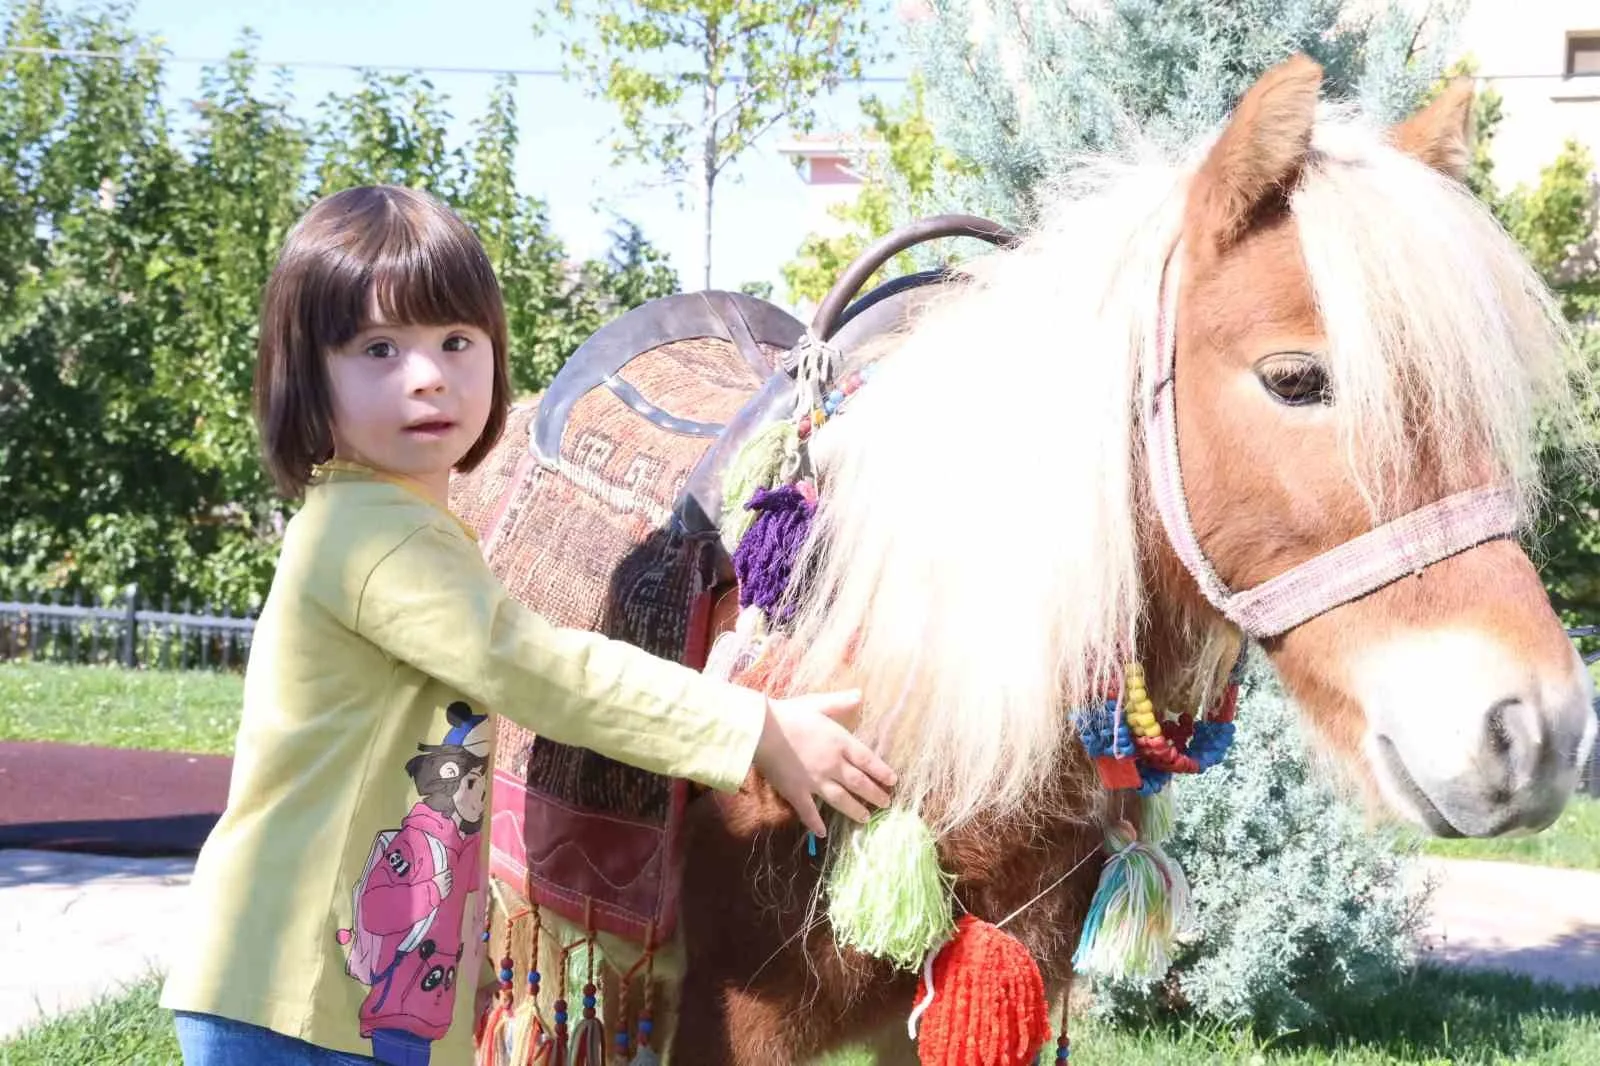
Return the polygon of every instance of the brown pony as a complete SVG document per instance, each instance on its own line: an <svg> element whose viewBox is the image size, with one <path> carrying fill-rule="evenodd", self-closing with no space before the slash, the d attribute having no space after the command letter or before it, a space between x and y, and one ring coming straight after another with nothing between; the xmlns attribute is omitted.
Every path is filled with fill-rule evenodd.
<svg viewBox="0 0 1600 1066"><path fill-rule="evenodd" d="M1438 835L1484 836L1544 828L1562 811L1594 734L1590 682L1513 531L1538 499L1534 421L1574 410L1559 314L1516 248L1459 181L1467 158L1470 88L1461 84L1390 130L1320 101L1321 69L1297 57L1257 81L1219 133L1179 164L1101 162L1078 169L1045 218L1016 245L976 259L949 285L934 286L907 321L847 354L876 373L810 441L820 500L803 556L807 580L783 628L800 689L838 684L842 661L865 694L862 730L901 775L896 800L932 826L960 908L1005 927L1029 949L1057 1002L1072 978L1070 960L1101 867L1102 826L1123 814L1122 795L1103 790L1064 709L1091 705L1129 660L1143 663L1159 707L1182 711L1207 705L1244 637L1259 641L1321 744L1391 810ZM694 796L663 854L656 900L679 924L649 958L667 988L654 1005L656 1043L695 1066L789 1066L851 1044L870 1044L885 1064L917 1061L906 1027L919 976L835 946L820 887L827 856L813 857L791 812L756 780L736 796ZM517 543L505 510L528 506L527 439L513 433L481 473L457 482L455 504L486 531L486 550L525 600L545 608L559 592L561 554L593 549L550 539L547 575L506 561ZM558 899L542 855L500 887L550 904ZM632 406L678 423L674 446L704 453L715 434L694 428L696 412ZM790 415L777 401L744 404L752 384L720 381L722 408ZM604 946L621 969L642 957L616 921ZM662 515L639 514L634 542L675 537ZM540 849L531 816L500 849ZM839 824L826 846L849 847L850 827ZM629 469L635 483L656 476L642 459Z"/></svg>

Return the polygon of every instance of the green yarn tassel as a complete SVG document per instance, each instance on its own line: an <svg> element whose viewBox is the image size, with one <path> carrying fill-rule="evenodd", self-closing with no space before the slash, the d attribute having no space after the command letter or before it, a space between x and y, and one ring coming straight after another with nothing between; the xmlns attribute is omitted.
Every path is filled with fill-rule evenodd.
<svg viewBox="0 0 1600 1066"><path fill-rule="evenodd" d="M1164 977L1171 964L1171 951L1176 937L1189 921L1190 890L1182 871L1156 844L1140 840L1123 827L1107 829L1107 845L1114 853L1105 866L1072 961L1077 973L1150 982Z"/></svg>
<svg viewBox="0 0 1600 1066"><path fill-rule="evenodd" d="M839 945L894 962L900 969L919 971L930 948L952 935L955 927L951 911L951 878L940 867L934 836L916 813L893 806L876 811L865 825L852 830L830 867L828 878L828 914Z"/></svg>
<svg viewBox="0 0 1600 1066"><path fill-rule="evenodd" d="M730 553L735 551L757 515L743 506L759 488L773 488L798 455L798 432L792 420L782 419L760 429L736 455L724 474L722 484L723 502L721 532L723 544Z"/></svg>
<svg viewBox="0 0 1600 1066"><path fill-rule="evenodd" d="M1173 786L1169 786L1156 793L1143 797L1140 821L1141 825L1141 838L1149 844L1162 844L1171 837L1175 827L1175 810L1173 798Z"/></svg>

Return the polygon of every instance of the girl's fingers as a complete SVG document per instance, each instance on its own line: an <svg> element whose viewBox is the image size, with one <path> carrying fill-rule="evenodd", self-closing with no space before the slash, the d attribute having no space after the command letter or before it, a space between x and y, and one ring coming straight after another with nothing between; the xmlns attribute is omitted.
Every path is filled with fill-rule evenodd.
<svg viewBox="0 0 1600 1066"><path fill-rule="evenodd" d="M795 795L784 794L790 803L807 829L819 838L826 837L826 826L819 810L809 791L800 788Z"/></svg>
<svg viewBox="0 0 1600 1066"><path fill-rule="evenodd" d="M847 728L853 729L858 722L862 695L858 688L836 692L814 694L808 698L813 701L813 708Z"/></svg>
<svg viewBox="0 0 1600 1066"><path fill-rule="evenodd" d="M846 763L840 768L839 779L843 786L852 794L867 803L879 808L886 807L890 801L888 793L856 766Z"/></svg>
<svg viewBox="0 0 1600 1066"><path fill-rule="evenodd" d="M829 780L822 783L821 790L823 798L834 808L857 823L864 823L870 818L870 812L843 787L834 781Z"/></svg>
<svg viewBox="0 0 1600 1066"><path fill-rule="evenodd" d="M868 746L859 740L852 738L847 746L846 753L847 760L886 788L892 788L898 779L891 767Z"/></svg>

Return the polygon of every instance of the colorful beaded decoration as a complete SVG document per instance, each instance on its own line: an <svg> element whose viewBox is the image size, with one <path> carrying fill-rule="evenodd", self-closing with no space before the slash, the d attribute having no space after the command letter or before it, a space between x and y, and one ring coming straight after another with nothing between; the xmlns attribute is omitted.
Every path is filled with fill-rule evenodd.
<svg viewBox="0 0 1600 1066"><path fill-rule="evenodd" d="M796 419L796 430L800 440L805 442L814 429L818 429L830 419L842 412L849 398L871 379L875 372L876 363L868 363L844 376L823 398L819 406L815 406L808 412L800 414Z"/></svg>
<svg viewBox="0 0 1600 1066"><path fill-rule="evenodd" d="M1224 689L1211 712L1198 721L1188 711L1174 718L1159 715L1150 699L1142 666L1136 662L1127 664L1124 677L1125 693L1112 688L1100 707L1078 712L1075 723L1085 750L1096 762L1106 789L1132 789L1147 797L1162 790L1174 774L1198 774L1221 762L1232 743L1239 685L1245 660L1245 646L1241 648Z"/></svg>

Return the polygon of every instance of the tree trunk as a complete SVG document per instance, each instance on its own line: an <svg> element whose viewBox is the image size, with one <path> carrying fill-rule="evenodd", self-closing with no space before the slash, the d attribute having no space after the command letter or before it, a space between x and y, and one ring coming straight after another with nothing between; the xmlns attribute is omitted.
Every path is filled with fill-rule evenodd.
<svg viewBox="0 0 1600 1066"><path fill-rule="evenodd" d="M712 219L713 211L713 193L714 173L710 165L709 155L704 173L703 219L704 225L704 275L703 288L710 290L711 282L712 249L713 231Z"/></svg>
<svg viewBox="0 0 1600 1066"><path fill-rule="evenodd" d="M717 134L716 121L718 110L720 82L718 60L719 43L718 27L708 19L704 58L707 76L703 93L704 137L700 166L703 198L704 262L703 289L711 289L714 184L717 171Z"/></svg>

